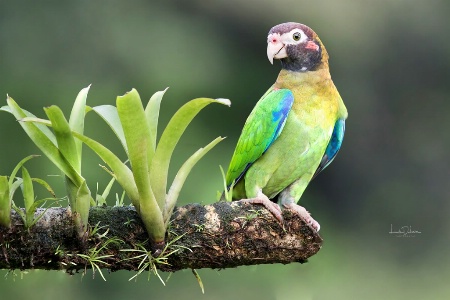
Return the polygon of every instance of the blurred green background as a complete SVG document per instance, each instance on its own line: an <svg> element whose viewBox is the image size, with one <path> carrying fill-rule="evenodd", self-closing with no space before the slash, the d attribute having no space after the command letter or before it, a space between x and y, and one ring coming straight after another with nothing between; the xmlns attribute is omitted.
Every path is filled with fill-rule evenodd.
<svg viewBox="0 0 450 300"><path fill-rule="evenodd" d="M0 93L5 100L7 93L21 105L39 116L45 116L41 107L53 104L61 106L67 115L79 90L92 83L88 99L88 105L115 104L115 97L135 87L146 100L156 91L169 87L162 104L160 121L164 126L177 108L190 99L203 96L229 98L233 102L231 108L215 105L205 108L188 129L175 153L173 171L194 151L219 135L228 136L195 167L180 196L181 204L192 202L213 203L222 185L219 165L226 167L246 117L258 99L274 81L280 69L279 62L271 66L266 57L266 34L273 25L288 21L297 21L311 26L321 38L329 52L332 76L349 110L346 135L342 149L334 163L313 182L300 200L322 225L323 249L306 264L265 265L223 270L198 270L207 291L204 296L190 271L174 273L165 288L154 276L149 282L144 275L136 281L128 282L133 273L123 271L106 275L108 282L103 282L100 276L70 276L61 272L34 271L27 273L0 271L0 299L7 299L142 299L148 298L207 299L450 299L450 217L449 161L450 137L450 41L450 1L400 0L358 1L345 0L327 1L280 0L274 1L85 1L63 1L0 1ZM0 113L0 174L8 175L18 161L27 155L39 153L10 114ZM85 148L83 171L92 191L105 186L110 177L97 165L101 162ZM27 163L31 176L47 178L60 194L64 195L60 177L47 177L59 172L42 156ZM86 133L119 151L119 144L99 118L93 114L87 117ZM422 233L400 238L390 233L391 227L396 230L405 225Z"/></svg>

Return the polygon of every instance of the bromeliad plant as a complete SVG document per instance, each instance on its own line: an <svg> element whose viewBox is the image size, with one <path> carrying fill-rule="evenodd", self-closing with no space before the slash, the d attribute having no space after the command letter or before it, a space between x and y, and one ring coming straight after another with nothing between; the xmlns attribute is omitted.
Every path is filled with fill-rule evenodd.
<svg viewBox="0 0 450 300"><path fill-rule="evenodd" d="M95 204L85 180L81 175L81 143L85 143L109 166L111 175L122 187L132 202L140 216L155 247L160 249L164 248L164 241L167 228L181 189L192 168L204 155L224 138L219 137L194 153L180 168L168 191L167 180L170 161L175 147L190 122L209 103L231 104L228 99L218 99L200 98L192 100L181 107L170 120L157 143L157 132L160 104L166 90L155 93L144 108L138 92L134 89L122 96L117 97L116 106L104 105L91 108L86 106L88 87L80 92L75 102L69 121L66 120L61 110L56 105L44 109L50 120L40 119L20 108L12 98L8 97L8 106L0 108L13 114L31 139L58 168L65 174L70 203L75 220L82 235L86 230L89 211L89 206ZM95 111L108 124L120 141L128 157L131 169L110 150L98 142L84 135L84 119L86 111ZM47 128L53 127L53 132Z"/></svg>
<svg viewBox="0 0 450 300"><path fill-rule="evenodd" d="M9 227L11 223L11 207L19 214L23 221L25 228L30 228L42 217L45 212L45 210L37 216L35 216L36 209L47 201L56 199L55 193L47 182L39 178L32 178L29 174L28 170L24 167L23 164L37 155L30 155L20 161L16 166L9 177L5 176L0 176L0 225L2 226ZM46 198L38 200L35 200L35 195L33 185L33 181L44 187L52 196L52 198ZM15 193L19 187L21 187L24 200L24 210L17 207L13 201ZM22 169L22 178L16 176L20 169Z"/></svg>
<svg viewBox="0 0 450 300"><path fill-rule="evenodd" d="M65 183L71 209L75 224L80 236L84 235L87 228L88 219L90 204L94 202L85 180L81 175L82 142L73 137L72 132L83 134L84 128L84 122L86 107L86 99L90 86L81 90L76 99L72 109L69 121L67 121L59 107L53 105L44 109L49 121L45 120L44 124L35 121L42 120L37 118L29 112L21 108L11 97L7 97L7 106L0 108L0 110L9 112L15 116L26 133L36 145L49 159L54 164L65 174ZM47 127L47 126L52 126L53 132Z"/></svg>
<svg viewBox="0 0 450 300"><path fill-rule="evenodd" d="M206 106L211 103L230 105L229 99L218 99L200 98L192 100L181 107L171 119L157 144L157 131L160 103L166 90L157 92L152 96L144 110L141 99L137 91L133 89L125 95L117 97L116 106L106 105L95 107L91 109L102 117L119 139L127 155L131 165L131 169L108 149L99 143L81 134L74 132L74 135L92 149L110 168L114 177L126 192L138 212L155 247L163 248L165 235L170 219L181 189L186 178L195 164L211 149L224 138L220 137L217 138L203 148L196 151L180 168L168 191L167 190L167 179L170 160L175 147L184 131L195 116Z"/></svg>

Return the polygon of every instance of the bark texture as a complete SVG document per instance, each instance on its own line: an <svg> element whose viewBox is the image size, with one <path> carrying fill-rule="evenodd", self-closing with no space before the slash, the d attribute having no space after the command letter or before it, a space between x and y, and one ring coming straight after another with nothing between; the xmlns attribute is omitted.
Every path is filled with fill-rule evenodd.
<svg viewBox="0 0 450 300"><path fill-rule="evenodd" d="M322 241L321 237L310 229L302 220L288 211L283 212L284 226L280 225L266 209L238 202L219 202L211 205L190 204L175 209L167 236L168 247L159 257L164 257L167 264L155 263L156 267L163 271L175 271L188 268L194 269L205 268L226 268L257 264L303 262L320 250ZM91 209L89 218L90 232L83 240L78 238L73 224L70 212L67 208L52 208L47 210L42 218L29 231L24 227L20 218L16 213L12 214L12 228L0 228L0 269L43 269L56 270L63 269L72 272L92 267L90 260L95 262L101 268L107 268L113 270L138 270L141 260L148 261L153 260L144 227L133 207L96 207Z"/></svg>

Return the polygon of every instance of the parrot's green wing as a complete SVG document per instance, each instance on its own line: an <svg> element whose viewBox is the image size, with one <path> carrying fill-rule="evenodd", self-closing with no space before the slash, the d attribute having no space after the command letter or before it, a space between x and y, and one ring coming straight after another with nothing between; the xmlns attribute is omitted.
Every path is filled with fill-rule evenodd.
<svg viewBox="0 0 450 300"><path fill-rule="evenodd" d="M240 180L247 170L270 146L277 138L283 129L285 123L292 106L294 99L293 93L287 89L275 89L271 88L258 102L247 119L239 139L228 169L226 176L226 181L228 188L233 182L237 183Z"/></svg>

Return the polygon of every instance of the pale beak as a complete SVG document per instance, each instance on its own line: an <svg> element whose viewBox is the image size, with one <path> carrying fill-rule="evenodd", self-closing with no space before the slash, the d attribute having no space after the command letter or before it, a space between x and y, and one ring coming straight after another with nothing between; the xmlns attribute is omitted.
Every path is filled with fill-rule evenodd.
<svg viewBox="0 0 450 300"><path fill-rule="evenodd" d="M278 34L272 34L268 36L267 56L271 64L273 64L273 59L279 59L287 57L286 49L284 44L281 42L280 35Z"/></svg>

